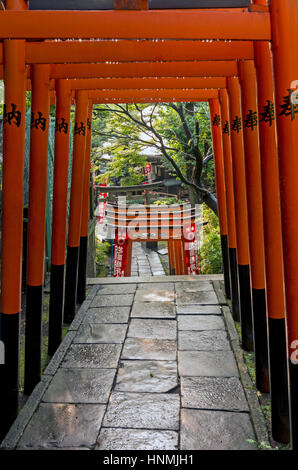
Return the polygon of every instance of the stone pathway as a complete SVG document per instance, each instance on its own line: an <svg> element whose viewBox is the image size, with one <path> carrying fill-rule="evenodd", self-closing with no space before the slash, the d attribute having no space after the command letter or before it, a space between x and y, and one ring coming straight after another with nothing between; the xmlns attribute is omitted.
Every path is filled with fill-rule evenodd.
<svg viewBox="0 0 298 470"><path fill-rule="evenodd" d="M221 310L212 282L200 279L174 276L169 277L134 279L113 282L109 279L98 280L99 285L93 287L59 349L46 370L41 382L34 391L2 445L3 448L34 449L42 448L61 449L128 450L175 450L256 449L255 445L247 441L256 439L244 390L240 381L237 365L231 348Z"/></svg>
<svg viewBox="0 0 298 470"><path fill-rule="evenodd" d="M142 276L151 275L155 276L160 275L166 275L157 252L146 248L144 243L135 242L133 245L132 257L131 276Z"/></svg>

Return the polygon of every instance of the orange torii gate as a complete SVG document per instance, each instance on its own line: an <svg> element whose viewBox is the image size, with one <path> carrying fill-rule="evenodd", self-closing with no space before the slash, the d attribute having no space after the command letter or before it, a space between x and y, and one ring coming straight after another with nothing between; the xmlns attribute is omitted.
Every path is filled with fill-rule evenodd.
<svg viewBox="0 0 298 470"><path fill-rule="evenodd" d="M197 229L200 223L198 219L198 214L195 214L195 209L191 209L190 205L159 206L119 205L118 206L110 204L106 206L106 218L109 231L109 238L114 238L113 277L131 276L132 242L157 241L167 241L168 245L170 272L175 275L199 274Z"/></svg>
<svg viewBox="0 0 298 470"><path fill-rule="evenodd" d="M102 40L98 41L82 40L72 40L63 41L29 42L25 44L25 64L32 64L41 63L66 65L71 64L79 65L85 63L92 67L99 63L103 64L107 62L111 64L122 62L137 66L138 62L160 62L174 62L207 61L218 61L219 63L233 61L241 59L254 59L254 42L249 40L241 41L227 41L223 40L210 42L193 40L189 41L176 39L172 41L160 41L157 49L155 40L150 39L142 40L120 39L116 41ZM3 45L0 44L0 60L3 64Z"/></svg>
<svg viewBox="0 0 298 470"><path fill-rule="evenodd" d="M212 123L220 219L223 234L228 240L234 317L237 318L237 273L239 277L239 296L243 346L251 350L253 332L256 357L257 383L260 390L268 391L267 343L269 347L270 380L273 432L275 439L286 442L288 438L287 368L289 363L291 402L291 436L293 448L298 448L298 414L296 397L298 389L297 356L298 326L296 310L298 292L297 265L297 226L296 217L298 202L295 139L297 132L297 104L290 99L298 73L295 57L297 5L296 0L271 0L269 12L266 0L257 0L247 8L232 10L189 10L117 11L95 12L23 11L27 6L25 0L6 0L6 11L0 12L0 36L3 40L5 96L3 180L1 338L6 348L6 363L0 370L5 386L1 390L1 403L3 407L3 434L15 416L17 404L18 364L18 327L20 307L21 252L23 203L22 199L24 150L24 103L26 64L30 64L33 95L38 106L36 113L42 110L41 89L52 78L57 79L57 134L61 133L56 145L57 169L55 161L55 219L60 228L57 232L55 261L60 269L60 292L65 255L65 234L66 222L64 185L71 91L67 78L98 78L175 77L228 77L227 86L202 99L211 100ZM77 135L74 150L77 156L73 174L69 245L76 258L85 251L78 248L85 237L85 220L86 196L82 199L86 184L85 157L77 150L90 142L91 128L83 135L79 132L80 122L87 123L88 102L110 102L199 101L199 92L187 89L146 91L133 89L88 92L84 88L76 92ZM33 205L29 219L32 234L39 233L42 240L44 213L44 187L33 182L45 180L46 156L44 150L41 159L30 170L30 195ZM42 261L37 249L31 250L27 280L29 289L41 298L42 286ZM43 116L34 116L32 134L43 148L46 137L46 108ZM38 338L39 320L33 321L33 314L27 331L37 339L30 345L32 357L37 356L34 371L38 373L39 342ZM109 48L110 57L128 62L90 64L92 57L103 57L105 48ZM285 284L288 336L288 362L286 358L286 345L283 279ZM102 40L81 44L55 40L68 38L87 39L91 37ZM220 39L223 43L207 42L210 48L201 46L201 55L194 47L198 40ZM124 7L142 8L147 2L129 2ZM183 76L183 62L179 70L179 60L190 61ZM61 56L47 70L53 53ZM226 60L227 73L215 61ZM251 316L251 285L254 322L253 331ZM274 78L273 82L270 42L272 43ZM31 162L36 160L33 138ZM257 88L252 63L254 58L257 75ZM40 310L40 301L32 307L32 312ZM158 57L159 48L152 39L158 39L162 59ZM73 49L68 59L65 44ZM266 295L269 333L267 340ZM120 0L115 0L115 7L124 6ZM247 43L241 52L238 41ZM35 377L28 384L28 390L34 386ZM176 40L181 41L175 53ZM85 263L82 258L80 274ZM37 76L45 78L33 82ZM279 196L281 200L281 214L279 210ZM59 318L55 328L59 332ZM210 47L214 47L214 60ZM281 250L283 240L283 265ZM34 43L42 38L46 41ZM19 189L16 196L14 186Z"/></svg>
<svg viewBox="0 0 298 470"><path fill-rule="evenodd" d="M74 161L73 165L70 213L69 231L68 240L65 292L64 318L69 324L73 319L75 314L77 282L78 278L78 257L81 252L80 247L82 242L86 246L87 240L82 240L82 234L79 238L79 230L82 211L82 203L81 196L83 189L81 175L84 174L83 167L85 139L88 137L84 135L84 128L88 128L87 115L87 105L88 101L94 103L113 102L114 100L124 102L127 100L137 100L138 102L159 101L198 101L208 101L209 98L218 97L218 89L190 89L161 89L157 90L153 89L144 90L140 89L100 90L89 91L80 89L76 91L76 112L75 137L82 147L75 143L74 150L78 149L78 153L74 153ZM224 82L210 82L212 83L224 86ZM83 214L88 214L88 210L84 210ZM88 156L90 168L90 151ZM91 119L89 119L89 126L91 126ZM87 178L84 184L88 185ZM88 168L87 162L84 168ZM90 84L92 89L94 84ZM83 295L80 299L84 300ZM75 167L78 162L78 168Z"/></svg>

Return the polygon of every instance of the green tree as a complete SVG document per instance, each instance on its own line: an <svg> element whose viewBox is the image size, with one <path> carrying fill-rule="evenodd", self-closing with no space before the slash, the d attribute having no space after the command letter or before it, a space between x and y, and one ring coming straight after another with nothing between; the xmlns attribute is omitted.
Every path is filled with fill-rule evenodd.
<svg viewBox="0 0 298 470"><path fill-rule="evenodd" d="M218 274L222 272L222 264L221 243L219 225L218 217L207 206L203 204L203 220L209 222L204 228L204 236L202 245L199 251L199 255L200 271L201 274Z"/></svg>
<svg viewBox="0 0 298 470"><path fill-rule="evenodd" d="M108 151L113 157L107 166L104 176L117 177L124 175L125 184L135 184L142 180L140 169L145 166L146 158L141 152L145 150L149 151L153 148L162 155L163 162L182 183L188 188L191 205L204 202L217 214L217 201L215 195L214 173L209 111L207 103L160 103L162 104L106 105L95 106L93 131L95 136L105 140L103 149L99 152ZM102 126L103 120L103 115L106 125Z"/></svg>

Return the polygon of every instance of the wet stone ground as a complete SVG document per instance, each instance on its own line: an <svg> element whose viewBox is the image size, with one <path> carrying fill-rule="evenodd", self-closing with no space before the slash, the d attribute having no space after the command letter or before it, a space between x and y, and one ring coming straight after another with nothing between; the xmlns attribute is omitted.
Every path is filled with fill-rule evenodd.
<svg viewBox="0 0 298 470"><path fill-rule="evenodd" d="M145 243L135 242L133 245L132 257L131 274L133 276L143 276L150 275L157 276L164 275L165 273L164 269L159 256L157 252L146 248Z"/></svg>
<svg viewBox="0 0 298 470"><path fill-rule="evenodd" d="M104 283L94 286L68 333L69 343L64 352L55 358L45 372L44 379L47 384L16 443L17 449L36 449L40 448L102 450L208 450L225 449L236 450L257 448L248 440L255 440L248 406L226 330L220 306L211 282L203 280L175 281L143 282L141 277L136 283Z"/></svg>

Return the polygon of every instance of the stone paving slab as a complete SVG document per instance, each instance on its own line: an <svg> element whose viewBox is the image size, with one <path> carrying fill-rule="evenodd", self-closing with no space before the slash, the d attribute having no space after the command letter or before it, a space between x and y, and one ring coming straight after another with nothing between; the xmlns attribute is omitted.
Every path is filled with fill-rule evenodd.
<svg viewBox="0 0 298 470"><path fill-rule="evenodd" d="M157 318L155 319L162 318L173 318L176 316L175 307L174 303L170 302L141 302L135 301L132 308L131 317L134 318Z"/></svg>
<svg viewBox="0 0 298 470"><path fill-rule="evenodd" d="M188 305L181 305L177 306L177 314L189 315L193 314L204 315L222 315L222 313L219 305Z"/></svg>
<svg viewBox="0 0 298 470"><path fill-rule="evenodd" d="M124 294L131 294L135 293L137 285L135 284L130 284L116 285L110 284L112 285L104 285L100 286L98 291L97 296L104 295L117 294L115 295Z"/></svg>
<svg viewBox="0 0 298 470"><path fill-rule="evenodd" d="M176 361L153 361L132 360L128 361L121 361L116 381L115 390L119 391L140 392L146 392L165 393L173 389L178 385L177 370L177 366Z"/></svg>
<svg viewBox="0 0 298 470"><path fill-rule="evenodd" d="M61 365L61 367L70 368L115 368L117 367L122 345L118 344L72 344Z"/></svg>
<svg viewBox="0 0 298 470"><path fill-rule="evenodd" d="M160 259L157 253L145 247L145 243L135 242L132 248L132 265L131 274L137 277L139 276L141 277L145 275L154 276L152 277L165 275L164 269Z"/></svg>
<svg viewBox="0 0 298 470"><path fill-rule="evenodd" d="M187 281L188 282L194 282L210 280L213 281L223 281L224 279L223 274L212 274L208 275L175 275L167 276L163 275L157 276L131 277L112 278L87 278L88 285L95 285L116 284L132 284L136 283L140 284L149 283L156 283L171 282L171 283Z"/></svg>
<svg viewBox="0 0 298 470"><path fill-rule="evenodd" d="M54 377L43 398L43 402L70 403L107 403L116 372L116 369L59 369L57 373Z"/></svg>
<svg viewBox="0 0 298 470"><path fill-rule="evenodd" d="M213 330L224 330L225 328L224 323L222 318L218 316L206 315L196 315L198 316L190 315L178 315L178 330L192 331Z"/></svg>
<svg viewBox="0 0 298 470"><path fill-rule="evenodd" d="M77 334L74 339L74 343L118 343L122 344L125 338L127 328L127 324L109 324L90 323L86 324L82 324Z"/></svg>
<svg viewBox="0 0 298 470"><path fill-rule="evenodd" d="M150 267L152 272L152 273L153 276L160 275L162 274L156 274L159 273L164 273L165 276L165 273L164 268L159 258L149 258Z"/></svg>
<svg viewBox="0 0 298 470"><path fill-rule="evenodd" d="M176 295L177 299L177 305L198 304L207 305L214 304L214 305L218 304L218 300L216 295L214 291L210 291L204 292L205 291L197 292L198 291L192 292L178 291Z"/></svg>
<svg viewBox="0 0 298 470"><path fill-rule="evenodd" d="M224 331L210 330L212 331L179 331L178 336L178 349L182 351L199 351L205 350L209 351L226 350L230 350L230 344L226 332Z"/></svg>
<svg viewBox="0 0 298 470"><path fill-rule="evenodd" d="M34 415L19 442L18 448L51 448L58 447L62 448L69 447L88 447L95 446L98 434L102 421L105 409L105 405L85 404L58 404L42 403Z"/></svg>
<svg viewBox="0 0 298 470"><path fill-rule="evenodd" d="M183 293L183 292L190 293L188 292L194 293L204 291L212 291L214 290L211 281L202 281L194 282L190 283L186 281L182 282L178 282L175 284L176 292Z"/></svg>
<svg viewBox="0 0 298 470"><path fill-rule="evenodd" d="M177 349L177 345L175 340L164 340L158 339L140 338L127 338L124 344L122 355L122 359L131 359L154 360L161 360L170 361L176 359Z"/></svg>
<svg viewBox="0 0 298 470"><path fill-rule="evenodd" d="M181 376L215 376L219 377L226 376L224 377L239 376L237 367L233 353L229 351L178 351L178 369Z"/></svg>
<svg viewBox="0 0 298 470"><path fill-rule="evenodd" d="M178 450L178 432L172 431L162 431L135 429L130 429L104 428L103 426L98 441L98 445L95 450L174 450Z"/></svg>
<svg viewBox="0 0 298 470"><path fill-rule="evenodd" d="M181 450L256 450L257 446L248 442L247 439L255 439L253 428L248 414L244 413L238 413L214 411L196 410L191 410L183 409L181 413Z"/></svg>
<svg viewBox="0 0 298 470"><path fill-rule="evenodd" d="M156 288L149 287L149 288L138 289L135 296L135 302L174 302L175 296L175 294L173 290L168 290Z"/></svg>
<svg viewBox="0 0 298 470"><path fill-rule="evenodd" d="M32 395L5 442L4 448L67 450L150 450L241 449L254 448L246 439L256 439L249 417L256 415L248 406L235 359L227 335L222 313L210 281L213 277L184 276L158 277L149 277L101 280L95 285L80 309L64 340ZM151 257L152 266L155 258Z"/></svg>
<svg viewBox="0 0 298 470"><path fill-rule="evenodd" d="M112 323L118 323L116 324L124 323L128 323L129 315L130 311L130 307L101 307L99 308L90 308L87 312L85 317L83 321L84 324L93 323L98 323L102 324L107 323L107 324Z"/></svg>
<svg viewBox="0 0 298 470"><path fill-rule="evenodd" d="M179 430L180 398L178 394L162 394L140 393L113 392L111 396L103 422L103 427L115 427L152 429L175 430Z"/></svg>
<svg viewBox="0 0 298 470"><path fill-rule="evenodd" d="M244 411L248 412L249 410L245 395L239 378L235 377L181 377L181 389L182 407L185 408L210 409L232 411Z"/></svg>
<svg viewBox="0 0 298 470"><path fill-rule="evenodd" d="M123 294L121 295L96 295L92 302L90 306L93 307L102 307L123 306L131 306L133 301L134 295L135 294Z"/></svg>
<svg viewBox="0 0 298 470"><path fill-rule="evenodd" d="M142 319L132 319L128 331L128 338L142 338L163 339L176 340L177 336L177 328L175 320Z"/></svg>
<svg viewBox="0 0 298 470"><path fill-rule="evenodd" d="M141 290L147 290L151 291L157 289L157 290L168 291L174 292L175 288L175 286L174 282L161 282L155 283L151 282L145 283L139 282L137 288L137 292L139 292Z"/></svg>

